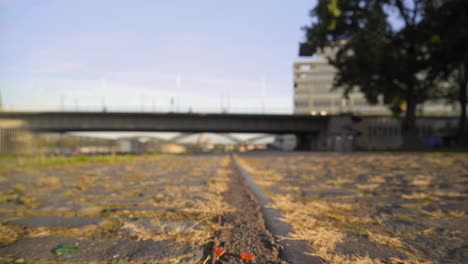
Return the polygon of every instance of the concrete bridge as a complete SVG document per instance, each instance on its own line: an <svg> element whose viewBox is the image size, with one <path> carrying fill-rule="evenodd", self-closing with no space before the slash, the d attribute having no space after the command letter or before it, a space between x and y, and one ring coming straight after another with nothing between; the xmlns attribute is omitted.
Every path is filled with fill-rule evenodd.
<svg viewBox="0 0 468 264"><path fill-rule="evenodd" d="M280 115L238 114L162 113L129 113L107 112L1 112L0 117L0 122L14 121L22 123L25 129L35 132L61 132L84 131L142 131L195 133L202 132L225 133L257 133L280 134L295 134L298 139L298 149L306 150L311 149L317 149L319 140L325 138L330 128L332 116Z"/></svg>

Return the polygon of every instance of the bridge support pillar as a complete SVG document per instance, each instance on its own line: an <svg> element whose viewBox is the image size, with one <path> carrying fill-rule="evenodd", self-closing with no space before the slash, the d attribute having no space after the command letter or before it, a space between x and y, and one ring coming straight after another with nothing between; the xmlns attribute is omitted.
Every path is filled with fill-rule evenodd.
<svg viewBox="0 0 468 264"><path fill-rule="evenodd" d="M301 133L299 134L295 134L296 138L296 143L295 150L298 151L308 151L319 150L319 138L317 133L315 134L305 133Z"/></svg>

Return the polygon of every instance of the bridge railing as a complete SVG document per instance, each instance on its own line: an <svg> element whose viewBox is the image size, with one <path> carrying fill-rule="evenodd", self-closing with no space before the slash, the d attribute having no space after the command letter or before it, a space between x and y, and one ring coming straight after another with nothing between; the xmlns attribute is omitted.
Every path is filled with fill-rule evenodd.
<svg viewBox="0 0 468 264"><path fill-rule="evenodd" d="M224 108L216 107L201 107L197 106L191 107L183 106L149 106L145 107L131 106L99 106L91 105L83 106L52 107L38 107L16 106L8 106L0 108L0 112L82 112L101 112L124 113L195 113L199 114L208 113L242 114L255 114L276 115L280 114L289 115L294 114L292 107L228 107ZM425 113L419 113L418 116L430 116L451 117L455 117L459 116L459 109L446 108L436 112ZM352 113L357 115L368 116L376 115L389 116L390 112L383 114L370 111L361 111L357 110ZM326 113L329 115L348 113L337 110L338 111ZM314 115L312 111L310 115ZM300 113L304 115L308 113Z"/></svg>
<svg viewBox="0 0 468 264"><path fill-rule="evenodd" d="M9 111L20 112L115 112L119 113L123 112L128 113L222 113L231 114L235 113L242 114L292 114L293 112L292 108L286 107L244 107L240 108L236 107L223 108L207 107L180 107L156 106L150 107L122 106L78 106L74 107L70 106L64 107L38 107L11 106L7 107L3 107L0 111L9 112Z"/></svg>

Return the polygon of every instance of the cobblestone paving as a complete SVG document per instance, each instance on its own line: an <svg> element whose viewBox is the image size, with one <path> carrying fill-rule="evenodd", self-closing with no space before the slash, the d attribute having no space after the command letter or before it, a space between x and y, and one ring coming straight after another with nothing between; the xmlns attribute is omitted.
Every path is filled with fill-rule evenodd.
<svg viewBox="0 0 468 264"><path fill-rule="evenodd" d="M290 236L308 241L317 254L328 263L465 263L468 258L468 154L435 154L429 153L407 154L373 153L344 155L323 153L289 153L291 154L245 155L239 158L241 163L272 198L276 207L284 213L285 220L292 224L297 233Z"/></svg>
<svg viewBox="0 0 468 264"><path fill-rule="evenodd" d="M222 169L230 159L225 156L156 156L154 157L142 157L107 163L89 162L61 165L16 167L0 174L0 263L91 263L145 263L196 263L203 260L207 254L204 245L210 241L214 232L220 228L212 219L229 208L221 199L221 193L227 190L227 179Z"/></svg>
<svg viewBox="0 0 468 264"><path fill-rule="evenodd" d="M250 248L260 255L276 250L239 240L245 237L233 226L217 226L216 215L221 214L228 219L249 220L247 234L253 239L262 228L257 216L248 218L242 208L233 209L233 204L249 204L247 195L239 190L243 185L233 181L229 158L225 156L153 156L147 157L119 158L112 162L102 161L26 166L18 165L0 168L0 263L203 263L209 253L210 242L221 239L235 255ZM253 155L244 155L238 159L275 202L275 206L284 213L284 220L292 224L296 231L291 237L308 241L316 254L329 263L463 263L468 257L468 206L466 199L468 192L468 154L385 154L373 153L348 155L323 153L264 153ZM239 263L238 257L224 258L223 263ZM280 260L267 262L266 256L258 256L259 263L276 263Z"/></svg>

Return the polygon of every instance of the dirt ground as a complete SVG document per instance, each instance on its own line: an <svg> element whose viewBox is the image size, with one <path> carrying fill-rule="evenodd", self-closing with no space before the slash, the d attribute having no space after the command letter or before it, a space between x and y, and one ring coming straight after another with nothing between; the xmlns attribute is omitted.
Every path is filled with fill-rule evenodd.
<svg viewBox="0 0 468 264"><path fill-rule="evenodd" d="M272 198L276 207L282 211L285 218L295 229L294 238L307 240L314 250L313 254L318 255L328 263L465 263L468 258L468 187L468 154L423 153L411 154L372 153L352 154L308 153L277 154L245 155L240 158L241 163Z"/></svg>
<svg viewBox="0 0 468 264"><path fill-rule="evenodd" d="M240 175L238 170L231 161L227 169L229 181L229 188L224 194L224 200L235 210L222 216L222 220L224 227L217 235L217 243L225 248L228 253L220 259L219 263L246 263L241 260L240 255L243 252L253 253L256 258L256 263L283 263L279 258L279 249L271 235L265 228L264 222L258 206Z"/></svg>

